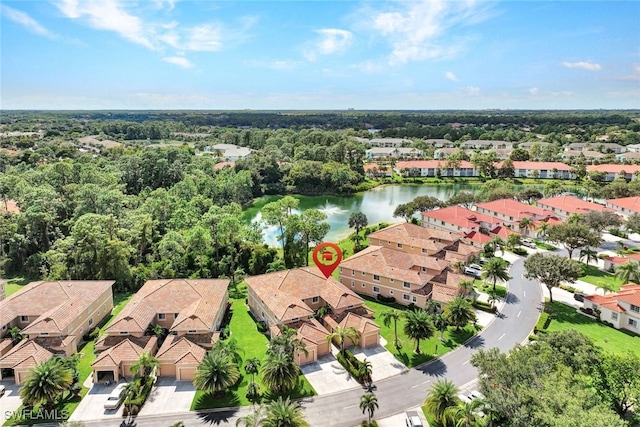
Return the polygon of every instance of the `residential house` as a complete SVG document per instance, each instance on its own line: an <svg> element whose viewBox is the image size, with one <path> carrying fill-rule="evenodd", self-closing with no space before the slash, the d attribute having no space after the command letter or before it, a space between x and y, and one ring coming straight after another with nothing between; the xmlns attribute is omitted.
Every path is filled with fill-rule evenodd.
<svg viewBox="0 0 640 427"><path fill-rule="evenodd" d="M238 160L246 158L250 156L252 152L251 148L246 147L242 147L232 144L217 144L205 147L204 152L212 155L219 158L220 160L225 161L234 162Z"/></svg>
<svg viewBox="0 0 640 427"><path fill-rule="evenodd" d="M564 159L571 159L583 157L589 160L597 160L605 157L605 154L601 153L597 151L589 150L584 150L580 151L576 150L566 150L560 153L560 157Z"/></svg>
<svg viewBox="0 0 640 427"><path fill-rule="evenodd" d="M631 144L626 146L627 151L630 152L636 153L640 153L640 144Z"/></svg>
<svg viewBox="0 0 640 427"><path fill-rule="evenodd" d="M377 147L366 150L366 158L372 160L377 160L389 158L403 158L416 159L422 157L424 153L423 151L416 148L406 147Z"/></svg>
<svg viewBox="0 0 640 427"><path fill-rule="evenodd" d="M596 172L604 174L604 181L610 182L618 178L623 178L628 181L636 178L640 173L640 165L605 164L598 165L591 165L587 166L587 172L590 174Z"/></svg>
<svg viewBox="0 0 640 427"><path fill-rule="evenodd" d="M431 145L436 148L453 148L455 144L451 141L446 139L440 139L432 138L430 139L425 139L425 142L429 145Z"/></svg>
<svg viewBox="0 0 640 427"><path fill-rule="evenodd" d="M411 144L411 140L407 139L399 138L375 138L371 139L356 137L355 139L359 142L367 144L373 147L390 147L394 148L401 147Z"/></svg>
<svg viewBox="0 0 640 427"><path fill-rule="evenodd" d="M581 142L579 143L572 143L568 144L564 147L564 151L581 151L586 150L590 148L590 144Z"/></svg>
<svg viewBox="0 0 640 427"><path fill-rule="evenodd" d="M458 148L452 147L442 147L444 148L439 148L434 151L434 159L437 160L442 160L447 158L453 154L462 151ZM469 156L473 153L471 151L467 151L461 150L464 152Z"/></svg>
<svg viewBox="0 0 640 427"><path fill-rule="evenodd" d="M96 351L102 351L92 366L94 383L105 378L112 378L117 381L121 377L130 375L130 367L144 351L155 354L158 344L155 336L149 335L149 329L157 324L166 329L173 338L162 345L163 354L171 349L166 345L179 345L182 350L185 342L180 342L182 338L205 349L210 349L218 338L219 330L228 307L228 279L159 279L147 281L120 313L116 316L105 330L105 335L99 339L95 346ZM180 380L191 380L194 372L190 367L180 367L168 364L167 359L163 359L159 371L160 376L175 376ZM196 351L191 354L204 354Z"/></svg>
<svg viewBox="0 0 640 427"><path fill-rule="evenodd" d="M632 214L640 214L640 197L634 196L635 197L630 197L614 199L610 199L606 200L606 207L614 210L626 218L627 218Z"/></svg>
<svg viewBox="0 0 640 427"><path fill-rule="evenodd" d="M514 161L513 164L515 177L520 178L560 179L576 179L575 173L572 170L571 166L561 162L547 162L525 161Z"/></svg>
<svg viewBox="0 0 640 427"><path fill-rule="evenodd" d="M0 358L0 381L4 379L13 377L15 384L20 384L24 382L28 376L29 372L37 365L46 361L52 358L54 354L33 340L23 340L13 347Z"/></svg>
<svg viewBox="0 0 640 427"><path fill-rule="evenodd" d="M222 161L217 163L213 166L214 170L221 170L225 168L232 168L235 166L235 162L233 161Z"/></svg>
<svg viewBox="0 0 640 427"><path fill-rule="evenodd" d="M491 149L486 151L495 153L497 158L501 160L504 160L510 157L511 153L513 150L510 148L506 149Z"/></svg>
<svg viewBox="0 0 640 427"><path fill-rule="evenodd" d="M10 329L16 326L27 337L12 350L0 358L0 370L5 369L14 374L16 383L25 379L16 372L22 370L27 371L32 368L37 361L33 358L25 358L19 362L19 366L13 364L21 354L37 349L38 357L48 354L61 354L68 356L75 354L83 336L110 314L113 307L112 281L39 281L30 283L15 293L0 302L0 324L2 328L0 338L7 337ZM33 342L27 347L23 347L26 342ZM42 347L46 352L40 351Z"/></svg>
<svg viewBox="0 0 640 427"><path fill-rule="evenodd" d="M630 151L622 153L616 155L616 161L623 163L631 163L640 162L640 152Z"/></svg>
<svg viewBox="0 0 640 427"><path fill-rule="evenodd" d="M492 231L504 225L504 221L489 215L487 215L458 206L451 206L422 213L422 226L430 228L468 235L473 232L483 233L489 236Z"/></svg>
<svg viewBox="0 0 640 427"><path fill-rule="evenodd" d="M583 303L583 308L588 309L599 310L601 320L611 323L617 329L625 329L640 335L640 285L634 284L627 284L622 286L618 292L601 295L590 295L586 296Z"/></svg>
<svg viewBox="0 0 640 427"><path fill-rule="evenodd" d="M373 163L364 165L364 170L366 178L393 177L393 172L392 168L380 165Z"/></svg>
<svg viewBox="0 0 640 427"><path fill-rule="evenodd" d="M300 351L295 355L296 361L300 365L316 361L320 357L331 353L327 338L333 326L342 322L347 315L362 317L372 317L372 312L365 307L363 299L353 291L331 277L327 278L315 267L304 267L249 277L246 279L248 291L248 304L254 318L264 323L272 334L279 334L283 327L295 328L298 337L306 344L307 355ZM368 327L368 322L362 321L363 329L358 330L361 335L360 346L371 346L379 343L379 328L375 331ZM321 319L322 323L314 318L318 310L326 305L331 313Z"/></svg>
<svg viewBox="0 0 640 427"><path fill-rule="evenodd" d="M597 203L589 202L572 195L563 195L555 197L537 200L537 206L552 212L560 219L564 221L574 214L585 214L591 211L596 211L601 212L605 211L614 212L614 210Z"/></svg>
<svg viewBox="0 0 640 427"><path fill-rule="evenodd" d="M523 149L528 150L535 144L540 147L544 147L550 145L550 143L549 142L539 141L526 141L528 142L523 142L518 144L518 147Z"/></svg>
<svg viewBox="0 0 640 427"><path fill-rule="evenodd" d="M513 143L505 141L479 140L470 140L461 142L460 147L462 149L478 149L482 150L499 149L508 149L513 148Z"/></svg>
<svg viewBox="0 0 640 427"><path fill-rule="evenodd" d="M493 201L479 204L476 206L477 212L495 217L501 220L513 231L519 232L530 237L535 237L535 230L541 221L553 223L559 223L560 221L556 215L551 211L535 206L530 205L511 199L501 199ZM520 223L524 218L528 218L533 221L534 227L530 229L520 229Z"/></svg>
<svg viewBox="0 0 640 427"><path fill-rule="evenodd" d="M474 177L479 176L478 171L474 168L473 164L467 161L460 161L455 169L448 167L446 161L432 160L415 160L411 161L405 161L397 162L395 166L396 172L405 176L438 177Z"/></svg>

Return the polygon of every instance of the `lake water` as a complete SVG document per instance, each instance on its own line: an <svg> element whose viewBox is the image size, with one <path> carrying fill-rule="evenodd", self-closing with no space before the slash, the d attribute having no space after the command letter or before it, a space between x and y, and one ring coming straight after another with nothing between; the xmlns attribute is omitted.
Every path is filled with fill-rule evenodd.
<svg viewBox="0 0 640 427"><path fill-rule="evenodd" d="M419 196L432 196L442 200L446 200L461 191L477 192L481 185L449 184L422 184L418 185L404 184L380 186L365 192L343 197L337 196L293 196L300 200L299 210L318 209L326 214L331 228L324 241L338 241L354 231L348 227L348 220L351 213L361 211L366 215L370 225L382 222L395 223L405 221L401 218L394 218L393 213L397 205L408 202ZM282 196L266 196L256 201L253 206L245 211L245 218L253 222L260 222L261 218L260 208L269 202L277 200ZM276 237L277 231L275 227L264 227L263 238L266 243L272 246L281 245Z"/></svg>

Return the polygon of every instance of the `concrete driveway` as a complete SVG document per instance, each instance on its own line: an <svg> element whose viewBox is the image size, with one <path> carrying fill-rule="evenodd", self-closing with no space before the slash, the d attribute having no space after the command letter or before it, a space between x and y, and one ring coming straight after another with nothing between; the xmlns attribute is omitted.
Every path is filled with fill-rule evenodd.
<svg viewBox="0 0 640 427"><path fill-rule="evenodd" d="M172 378L166 378L160 377L157 382L139 413L139 415L157 415L181 412L189 411L193 400L195 396L196 390L192 383L187 381L177 381Z"/></svg>
<svg viewBox="0 0 640 427"><path fill-rule="evenodd" d="M78 406L69 419L71 421L85 421L101 419L110 420L121 420L123 407L122 405L116 410L108 410L104 408L104 404L112 391L116 386L115 382L107 386L102 383L97 384L91 384L90 390L81 401Z"/></svg>
<svg viewBox="0 0 640 427"><path fill-rule="evenodd" d="M0 416L3 421L11 418L13 413L21 406L22 402L19 393L20 385L15 385L13 378L9 381L4 381L0 382L0 384L4 385L6 389L4 396L0 397Z"/></svg>
<svg viewBox="0 0 640 427"><path fill-rule="evenodd" d="M366 358L372 365L372 379L374 383L377 381L397 375L407 370L407 367L395 358L383 345L385 345L385 340L381 338L381 345L374 346L366 348L352 349L354 356L361 361Z"/></svg>

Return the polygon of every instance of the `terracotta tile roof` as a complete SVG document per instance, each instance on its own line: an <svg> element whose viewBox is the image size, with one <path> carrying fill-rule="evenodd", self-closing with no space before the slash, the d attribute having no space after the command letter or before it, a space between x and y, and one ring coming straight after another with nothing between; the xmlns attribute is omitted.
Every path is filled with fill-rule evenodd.
<svg viewBox="0 0 640 427"><path fill-rule="evenodd" d="M346 269L351 269L407 282L414 284L423 285L433 278L433 274L421 271L421 266L431 270L439 272L445 269L450 263L431 256L410 254L401 251L378 246L369 246L369 247L355 254L346 260L342 261L341 266ZM412 266L418 268L417 270L411 270Z"/></svg>
<svg viewBox="0 0 640 427"><path fill-rule="evenodd" d="M225 279L161 279L147 281L131 300L106 329L106 333L133 332L142 332L153 322L158 313L179 313L170 330L188 330L189 326L204 325L208 328L212 328L218 309L226 299L229 280Z"/></svg>
<svg viewBox="0 0 640 427"><path fill-rule="evenodd" d="M0 367L7 368L21 368L26 369L31 368L42 362L49 360L54 354L36 343L32 340L24 340L19 343L0 359Z"/></svg>
<svg viewBox="0 0 640 427"><path fill-rule="evenodd" d="M613 212L613 210L599 204L586 201L577 197L570 195L565 195L537 200L537 204L544 209L549 209L554 208L573 213L581 214L593 211L601 212L606 211Z"/></svg>
<svg viewBox="0 0 640 427"><path fill-rule="evenodd" d="M625 312L625 309L618 302L623 302L634 305L640 306L640 285L632 284L627 284L622 286L618 292L604 295L587 295L585 298L601 306L617 312Z"/></svg>
<svg viewBox="0 0 640 427"><path fill-rule="evenodd" d="M132 363L136 362L144 351L149 351L157 341L157 337L150 337L149 340L144 348L129 339L125 339L114 346L100 353L92 365L93 369L112 367L118 367L123 362Z"/></svg>
<svg viewBox="0 0 640 427"><path fill-rule="evenodd" d="M361 336L371 332L379 332L380 328L375 322L370 319L363 317L353 313L349 312L342 320L339 325L343 328L352 327L359 332Z"/></svg>
<svg viewBox="0 0 640 427"><path fill-rule="evenodd" d="M158 352L156 356L159 359L160 363L174 364L183 363L194 363L199 364L204 358L206 354L206 350L184 337L178 339L177 336L169 335Z"/></svg>
<svg viewBox="0 0 640 427"><path fill-rule="evenodd" d="M443 169L447 168L446 164L447 164L446 160L414 160L410 161L406 161L396 162L396 168L405 169L415 168L422 169ZM473 169L474 167L472 163L468 161L460 161L459 169Z"/></svg>
<svg viewBox="0 0 640 427"><path fill-rule="evenodd" d="M363 305L363 301L358 295L332 278L325 278L317 267L304 267L250 277L246 279L248 285L281 322L298 318L304 318L314 313L302 300L317 297L321 298L334 309L345 309L351 306Z"/></svg>
<svg viewBox="0 0 640 427"><path fill-rule="evenodd" d="M630 197L614 199L608 199L606 202L614 207L618 207L623 208L629 210L640 213L640 197L634 196L635 197Z"/></svg>
<svg viewBox="0 0 640 427"><path fill-rule="evenodd" d="M220 170L226 167L234 167L235 163L236 162L230 161L224 161L217 163L212 167L216 170Z"/></svg>
<svg viewBox="0 0 640 427"><path fill-rule="evenodd" d="M0 324L5 325L20 316L37 316L36 320L32 321L24 330L25 333L35 333L48 332L53 334L65 332L78 315L89 308L96 298L112 286L115 281L77 281L46 281L32 282L25 286L19 291L0 302Z"/></svg>
<svg viewBox="0 0 640 427"><path fill-rule="evenodd" d="M313 318L300 323L302 324L297 327L297 334L298 338L303 339L312 343L318 345L325 343L329 334L329 333L317 320Z"/></svg>
<svg viewBox="0 0 640 427"><path fill-rule="evenodd" d="M499 226L492 230L491 233L492 235L501 237L502 239L506 241L506 240L510 234L519 234L514 231L508 228L503 226Z"/></svg>
<svg viewBox="0 0 640 427"><path fill-rule="evenodd" d="M499 213L505 215L513 217L516 221L525 218L532 218L533 216L546 217L551 217L556 215L552 212L539 207L530 205L511 199L501 199L493 201L479 204L478 203L477 208Z"/></svg>
<svg viewBox="0 0 640 427"><path fill-rule="evenodd" d="M607 259L611 262L619 265L623 265L626 264L631 261L638 262L640 262L640 253L629 253L631 254L627 254L624 256L609 256Z"/></svg>
<svg viewBox="0 0 640 427"><path fill-rule="evenodd" d="M446 231L423 227L418 225L404 222L392 225L381 230L371 233L368 237L396 243L400 243L404 245L435 250L439 250L443 247L442 242L446 243L453 242L462 238L461 234Z"/></svg>
<svg viewBox="0 0 640 427"><path fill-rule="evenodd" d="M640 285L631 284L628 284L621 286L620 291L617 292L617 300L620 301L638 306L640 306Z"/></svg>
<svg viewBox="0 0 640 427"><path fill-rule="evenodd" d="M471 232L465 235L465 238L477 243L481 245L483 245L491 241L492 240L492 236L490 236L474 231Z"/></svg>
<svg viewBox="0 0 640 427"><path fill-rule="evenodd" d="M635 174L636 172L640 172L640 165L633 165L611 164L602 164L598 165L587 165L587 172L598 172L607 173L618 174L623 171L629 174Z"/></svg>
<svg viewBox="0 0 640 427"><path fill-rule="evenodd" d="M514 161L513 163L514 169L519 170L517 169L542 170L552 171L555 169L558 171L571 171L571 166L561 162L546 162L524 161Z"/></svg>
<svg viewBox="0 0 640 427"><path fill-rule="evenodd" d="M12 341L9 337L4 339L0 339L0 356L4 355L6 353L13 347Z"/></svg>
<svg viewBox="0 0 640 427"><path fill-rule="evenodd" d="M432 218L466 228L479 228L481 221L489 224L499 224L503 222L500 219L484 214L470 210L460 206L452 206L422 213L422 218Z"/></svg>

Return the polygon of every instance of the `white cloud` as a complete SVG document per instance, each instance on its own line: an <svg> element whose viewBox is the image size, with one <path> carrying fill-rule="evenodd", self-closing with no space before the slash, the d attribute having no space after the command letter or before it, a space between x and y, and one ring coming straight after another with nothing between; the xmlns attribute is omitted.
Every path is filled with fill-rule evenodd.
<svg viewBox="0 0 640 427"><path fill-rule="evenodd" d="M603 68L600 64L592 62L587 61L571 62L566 62L566 61L561 64L566 68L579 69L590 71L599 71Z"/></svg>
<svg viewBox="0 0 640 427"><path fill-rule="evenodd" d="M529 94L533 95L537 95L539 93L539 89L537 87L533 87L529 89L528 90Z"/></svg>
<svg viewBox="0 0 640 427"><path fill-rule="evenodd" d="M275 60L277 61L273 61L267 65L270 68L278 70L292 70L296 68L300 63L298 61L286 60Z"/></svg>
<svg viewBox="0 0 640 427"><path fill-rule="evenodd" d="M52 32L43 26L29 15L23 12L5 5L0 5L1 15L21 25L31 32L43 36L50 38L58 38L58 35Z"/></svg>
<svg viewBox="0 0 640 427"><path fill-rule="evenodd" d="M193 64L186 58L181 56L170 56L172 57L167 57L161 58L164 60L163 61L174 64L182 68L192 68Z"/></svg>
<svg viewBox="0 0 640 427"><path fill-rule="evenodd" d="M217 51L221 49L222 45L220 29L208 24L190 28L185 35L185 40L179 47L183 49L195 51Z"/></svg>
<svg viewBox="0 0 640 427"><path fill-rule="evenodd" d="M351 44L353 39L353 35L350 31L332 28L327 28L325 29L316 30L316 33L320 36L318 40L311 42L311 46L304 52L304 56L310 61L314 61L320 55L330 55L343 52Z"/></svg>
<svg viewBox="0 0 640 427"><path fill-rule="evenodd" d="M636 64L632 64L631 69L632 67L631 73L628 74L624 76L618 78L618 80L635 81L640 81L640 63L634 63Z"/></svg>
<svg viewBox="0 0 640 427"><path fill-rule="evenodd" d="M388 59L390 65L401 65L410 61L420 61L428 59L441 58L456 55L462 48L463 41L443 40L449 28L475 24L484 20L488 17L487 11L490 6L487 2L435 0L422 0L407 2L394 2L386 11L373 10L362 13L369 24L376 32L388 39L392 46L392 51Z"/></svg>
<svg viewBox="0 0 640 427"><path fill-rule="evenodd" d="M458 79L456 75L452 72L451 71L447 71L445 74L445 77L449 80L454 81L458 81Z"/></svg>
<svg viewBox="0 0 640 427"><path fill-rule="evenodd" d="M387 70L385 66L384 68L379 62L369 61L365 61L363 62L351 65L351 68L357 69L361 72L368 74L373 74L380 73Z"/></svg>
<svg viewBox="0 0 640 427"><path fill-rule="evenodd" d="M462 88L461 93L468 96L476 96L480 95L481 91L479 87L469 86L468 87Z"/></svg>

